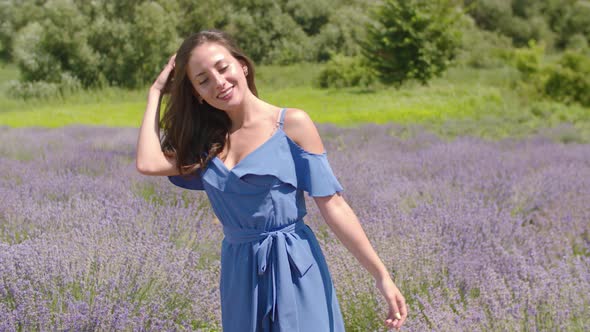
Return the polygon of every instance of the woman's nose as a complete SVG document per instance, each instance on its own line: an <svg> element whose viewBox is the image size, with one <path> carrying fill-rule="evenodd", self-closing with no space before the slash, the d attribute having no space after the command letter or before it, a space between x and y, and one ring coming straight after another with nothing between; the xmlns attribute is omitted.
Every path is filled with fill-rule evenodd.
<svg viewBox="0 0 590 332"><path fill-rule="evenodd" d="M226 79L225 78L222 74L216 72L215 77L214 77L217 89L222 90L224 89L226 83Z"/></svg>

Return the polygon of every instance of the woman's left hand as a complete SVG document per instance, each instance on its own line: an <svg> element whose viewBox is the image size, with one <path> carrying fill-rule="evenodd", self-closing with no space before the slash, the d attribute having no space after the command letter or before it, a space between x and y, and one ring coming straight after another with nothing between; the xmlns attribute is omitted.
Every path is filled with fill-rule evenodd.
<svg viewBox="0 0 590 332"><path fill-rule="evenodd" d="M407 316L407 309L405 299L397 287L389 276L376 281L376 286L384 297L388 305L388 315L385 321L386 328L394 328L399 330L405 321Z"/></svg>

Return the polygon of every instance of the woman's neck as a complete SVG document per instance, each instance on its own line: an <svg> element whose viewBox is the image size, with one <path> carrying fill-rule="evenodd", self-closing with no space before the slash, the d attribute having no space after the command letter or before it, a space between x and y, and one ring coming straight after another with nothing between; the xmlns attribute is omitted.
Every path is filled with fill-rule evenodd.
<svg viewBox="0 0 590 332"><path fill-rule="evenodd" d="M226 111L232 122L232 127L230 131L231 133L241 128L246 128L252 126L252 124L260 120L261 116L265 115L262 113L272 112L276 107L263 101L250 93L251 94L246 95L242 103L237 107Z"/></svg>

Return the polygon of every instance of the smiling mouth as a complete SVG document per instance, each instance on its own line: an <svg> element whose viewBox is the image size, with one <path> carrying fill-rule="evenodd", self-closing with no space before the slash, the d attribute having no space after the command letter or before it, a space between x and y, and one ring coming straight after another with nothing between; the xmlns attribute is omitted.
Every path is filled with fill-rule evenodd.
<svg viewBox="0 0 590 332"><path fill-rule="evenodd" d="M227 99L230 95L233 90L233 86L232 86L227 89L221 92L217 97L219 99Z"/></svg>

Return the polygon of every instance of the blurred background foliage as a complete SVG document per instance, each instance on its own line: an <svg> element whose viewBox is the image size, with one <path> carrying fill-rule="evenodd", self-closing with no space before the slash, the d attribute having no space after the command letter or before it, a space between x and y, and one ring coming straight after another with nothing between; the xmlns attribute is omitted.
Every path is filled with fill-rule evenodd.
<svg viewBox="0 0 590 332"><path fill-rule="evenodd" d="M53 84L87 87L110 85L133 88L144 85L161 69L162 61L175 51L182 39L192 33L203 29L216 28L225 30L234 36L238 43L257 64L288 64L305 61L310 62L326 61L335 53L351 56L359 53L358 40L363 38L367 7L371 4L367 1L309 0L233 0L221 2L210 0L197 1L183 0L135 1L105 0L87 1L65 0L9 0L0 3L0 57L5 61L17 63L24 82L43 82L48 88Z"/></svg>
<svg viewBox="0 0 590 332"><path fill-rule="evenodd" d="M382 113L380 96L397 96L390 88L399 89L403 86L411 92L398 92L404 96L421 94L417 86L435 86L428 96L444 95L441 89L451 90L449 98L462 98L468 91L455 95L461 84L473 86L472 97L487 101L478 107L477 115L508 113L507 108L525 109L531 122L539 115L544 120L558 112L559 118L579 123L588 119L590 88L590 0L234 0L220 1L206 0L125 0L5 0L0 2L0 62L3 76L0 82L2 112L32 106L35 100L94 98L109 89L140 91L152 82L168 58L189 34L203 29L216 28L229 32L249 56L261 67L259 80L270 87L270 100L281 104L295 100L312 111L336 106L337 100L352 100L373 105L361 112L373 112L375 119L397 120L407 115L391 118L391 110ZM313 89L341 89L327 101ZM289 87L289 94L273 101L277 87ZM419 109L415 120L427 113L435 117L432 109ZM339 121L330 114L325 113L324 121ZM134 91L134 102L139 106L143 101ZM473 110L454 110L464 115ZM366 119L357 112L354 119ZM311 104L310 97L323 105ZM446 82L435 81L444 75ZM119 93L126 99L129 93Z"/></svg>
<svg viewBox="0 0 590 332"><path fill-rule="evenodd" d="M18 64L23 84L13 90L23 89L23 96L32 95L27 90L40 90L42 95L54 92L106 85L133 88L146 85L160 69L163 60L173 53L181 40L193 32L209 28L218 28L228 31L256 63L284 65L293 63L334 61L334 65L340 65L345 57L365 57L382 82L400 84L408 78L416 78L424 83L446 70L464 45L460 59L467 65L478 67L491 67L502 65L511 47L527 47L531 41L545 44L545 51L554 53L566 50L587 55L590 36L590 1L570 0L436 0L430 1L368 0L230 0L221 2L212 0L133 0L93 0L7 0L0 3L0 59ZM333 73L320 85L366 85L374 80L370 77L351 79L344 77L335 80ZM356 64L361 59L350 59Z"/></svg>
<svg viewBox="0 0 590 332"><path fill-rule="evenodd" d="M74 124L139 127L144 109L147 88L185 37L202 29L217 28L229 32L257 65L257 83L263 99L273 104L305 109L315 121L346 126L367 122L400 124L391 134L408 140L409 151L431 140L418 127L423 127L445 138L475 136L487 139L519 138L540 133L562 143L590 143L590 0L167 0L0 0L0 125L58 127ZM365 327L376 322L372 311L356 310L373 299L356 296L361 304L353 307L351 324ZM20 155L23 148L41 139L23 140L2 145ZM384 129L368 126L360 143L364 143ZM341 139L327 126L322 136L335 141ZM579 331L586 320L573 318L571 330ZM550 316L542 309L534 317L538 322ZM461 155L464 143L472 140L460 140L456 150ZM380 149L390 156L388 143ZM337 149L350 141L339 141ZM546 193L532 187L531 192ZM444 145L442 156L449 155ZM11 166L11 170L27 169ZM538 167L541 171L554 168Z"/></svg>

